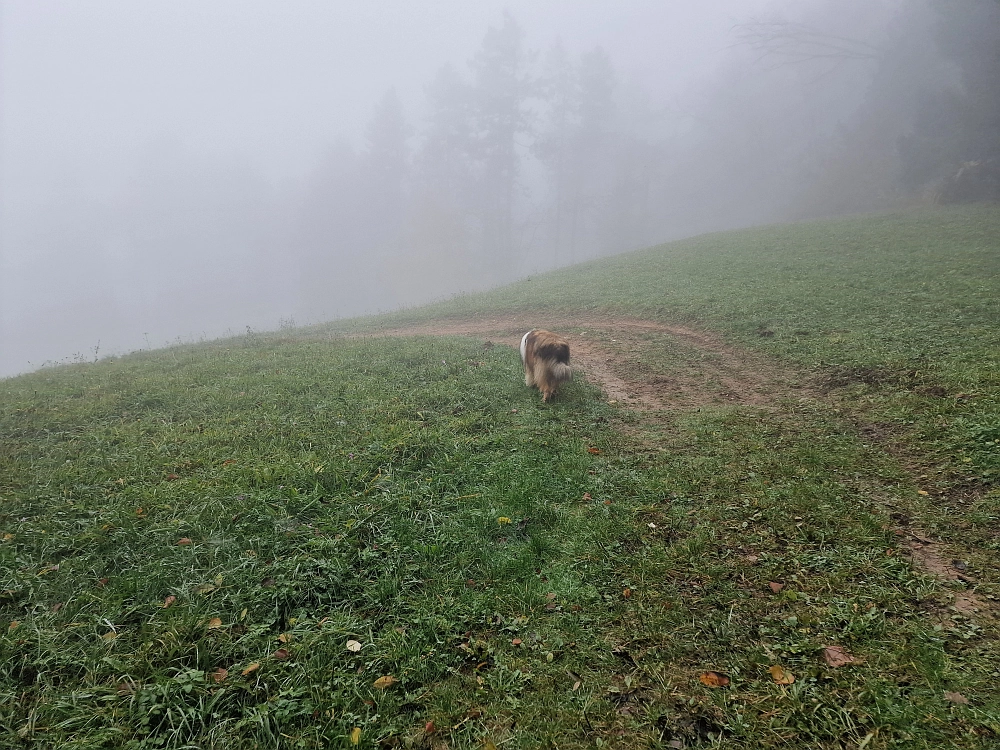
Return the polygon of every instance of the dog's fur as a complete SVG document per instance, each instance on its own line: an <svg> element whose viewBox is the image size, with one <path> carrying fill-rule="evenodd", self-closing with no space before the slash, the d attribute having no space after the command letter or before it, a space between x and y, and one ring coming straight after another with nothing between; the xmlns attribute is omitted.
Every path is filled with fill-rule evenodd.
<svg viewBox="0 0 1000 750"><path fill-rule="evenodd" d="M572 370L569 364L570 354L569 344L563 337L546 330L536 329L526 333L521 340L520 351L524 365L526 386L538 388L546 402L554 396L560 383L572 378Z"/></svg>

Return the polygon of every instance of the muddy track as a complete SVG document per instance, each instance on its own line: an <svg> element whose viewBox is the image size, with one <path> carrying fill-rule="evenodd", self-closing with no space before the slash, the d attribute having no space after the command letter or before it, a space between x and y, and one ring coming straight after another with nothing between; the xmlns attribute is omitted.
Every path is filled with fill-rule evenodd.
<svg viewBox="0 0 1000 750"><path fill-rule="evenodd" d="M601 387L606 398L641 415L644 422L670 420L671 414L713 406L740 405L767 411L787 411L811 402L830 402L830 396L818 381L796 371L784 368L758 354L734 347L711 333L682 326L624 317L602 316L579 316L571 318L546 317L544 326L560 332L570 342L574 372ZM539 325L536 319L517 315L445 321L376 330L351 337L417 336L478 336L516 349L524 332ZM903 524L895 530L916 568L941 579L975 585L975 581L957 570L951 562L954 550L924 537L922 532ZM970 590L953 592L953 609L963 615L994 617L993 606ZM673 347L678 353L675 367L642 366L643 357L651 348Z"/></svg>
<svg viewBox="0 0 1000 750"><path fill-rule="evenodd" d="M758 355L734 348L711 334L686 327L630 318L602 316L546 319L545 326L558 331L570 341L574 371L602 388L608 399L641 411L687 410L713 404L740 404L768 408L788 398L810 399L819 397L819 389L803 382L800 374L779 368ZM520 315L444 322L383 329L366 335L386 336L437 335L470 335L481 336L516 348L523 333L533 327L531 320ZM663 338L688 351L687 361L696 361L696 366L681 367L667 375L649 369L642 371L632 366L634 356L658 338Z"/></svg>

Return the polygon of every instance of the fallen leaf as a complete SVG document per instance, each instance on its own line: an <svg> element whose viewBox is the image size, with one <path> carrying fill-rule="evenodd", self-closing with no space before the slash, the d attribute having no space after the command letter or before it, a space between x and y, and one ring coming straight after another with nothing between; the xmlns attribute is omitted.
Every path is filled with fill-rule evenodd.
<svg viewBox="0 0 1000 750"><path fill-rule="evenodd" d="M290 643L293 639L293 635L289 633L282 633L276 638L282 643Z"/></svg>
<svg viewBox="0 0 1000 750"><path fill-rule="evenodd" d="M493 741L489 739L486 739L483 746L483 750L497 750L497 748Z"/></svg>
<svg viewBox="0 0 1000 750"><path fill-rule="evenodd" d="M176 600L176 596L170 595L165 598L163 604L160 606L163 608L169 608Z"/></svg>
<svg viewBox="0 0 1000 750"><path fill-rule="evenodd" d="M773 665L768 669L772 677L777 684L788 685L794 683L795 679L791 672L787 671L780 665Z"/></svg>
<svg viewBox="0 0 1000 750"><path fill-rule="evenodd" d="M963 695L959 693L955 692L946 691L944 694L945 699L956 704L967 705L969 704L969 700Z"/></svg>
<svg viewBox="0 0 1000 750"><path fill-rule="evenodd" d="M166 480L168 481L172 481L180 479L179 475L175 473L171 473L166 476Z"/></svg>
<svg viewBox="0 0 1000 750"><path fill-rule="evenodd" d="M601 450L595 447L588 447L587 450L588 453L596 455L601 453Z"/></svg>
<svg viewBox="0 0 1000 750"><path fill-rule="evenodd" d="M572 688L572 692L578 690L582 683L581 681L577 680L574 684Z"/></svg>
<svg viewBox="0 0 1000 750"><path fill-rule="evenodd" d="M180 539L175 543L179 546L191 545L193 541L189 538L185 537Z"/></svg>
<svg viewBox="0 0 1000 750"><path fill-rule="evenodd" d="M623 591L623 596L624 598L628 598L631 596L632 592L630 588L626 587Z"/></svg>
<svg viewBox="0 0 1000 750"><path fill-rule="evenodd" d="M118 637L118 633L114 631L109 631L102 636L103 641L109 641L113 640Z"/></svg>
<svg viewBox="0 0 1000 750"><path fill-rule="evenodd" d="M109 581L109 579L107 578L102 578L98 580L97 585L100 588L104 588Z"/></svg>
<svg viewBox="0 0 1000 750"><path fill-rule="evenodd" d="M219 683L223 682L227 678L228 674L228 670L220 667L213 672L211 676L214 682Z"/></svg>
<svg viewBox="0 0 1000 750"><path fill-rule="evenodd" d="M224 466L237 463L236 462L236 461L232 459L228 459L224 461L223 461L222 465Z"/></svg>
<svg viewBox="0 0 1000 750"><path fill-rule="evenodd" d="M216 629L222 627L222 620L217 617L210 619L207 625L207 629Z"/></svg>
<svg viewBox="0 0 1000 750"><path fill-rule="evenodd" d="M259 668L260 664L256 662L249 665L241 671L241 675L245 676L255 671Z"/></svg>
<svg viewBox="0 0 1000 750"><path fill-rule="evenodd" d="M699 675L699 679L702 684L708 687L712 688L727 687L730 683L730 678L725 674L714 671L709 671Z"/></svg>
<svg viewBox="0 0 1000 750"><path fill-rule="evenodd" d="M433 720L425 722L425 726L424 731L426 735L433 734L436 730Z"/></svg>
<svg viewBox="0 0 1000 750"><path fill-rule="evenodd" d="M511 640L512 645L518 646L522 644L522 639L518 638L515 638Z"/></svg>
<svg viewBox="0 0 1000 750"><path fill-rule="evenodd" d="M499 524L501 525L510 524L511 522L511 518L503 516L502 516L497 519Z"/></svg>
<svg viewBox="0 0 1000 750"><path fill-rule="evenodd" d="M362 645L359 641L355 640L348 640L346 644L346 648L350 651L355 653L361 650Z"/></svg>
<svg viewBox="0 0 1000 750"><path fill-rule="evenodd" d="M592 496L589 492L585 492L582 499L586 501L592 500Z"/></svg>
<svg viewBox="0 0 1000 750"><path fill-rule="evenodd" d="M11 621L8 628L9 630L13 630L17 628L20 624L20 621L14 620L12 621Z"/></svg>
<svg viewBox="0 0 1000 750"><path fill-rule="evenodd" d="M399 681L391 675L386 675L377 679L373 684L374 687L383 691Z"/></svg>
<svg viewBox="0 0 1000 750"><path fill-rule="evenodd" d="M357 745L360 743L362 731L360 727L355 727L352 731L350 737L350 741L353 745Z"/></svg>
<svg viewBox="0 0 1000 750"><path fill-rule="evenodd" d="M784 584L772 581L773 582L769 582L768 586L772 592L777 594L784 588Z"/></svg>
<svg viewBox="0 0 1000 750"><path fill-rule="evenodd" d="M273 655L272 655L274 659L281 661L288 659L291 653L285 648L280 648L275 651Z"/></svg>
<svg viewBox="0 0 1000 750"><path fill-rule="evenodd" d="M924 490L919 490L918 489L917 494L924 496L928 496L929 494L929 492Z"/></svg>
<svg viewBox="0 0 1000 750"><path fill-rule="evenodd" d="M843 647L837 646L829 646L823 648L823 657L826 663L831 667L837 668L843 666L854 663L856 660L854 656L848 652Z"/></svg>

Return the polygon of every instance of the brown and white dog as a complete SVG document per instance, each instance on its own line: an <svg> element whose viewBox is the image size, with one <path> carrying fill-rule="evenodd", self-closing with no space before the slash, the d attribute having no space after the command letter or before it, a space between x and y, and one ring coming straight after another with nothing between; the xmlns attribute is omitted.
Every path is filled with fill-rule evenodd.
<svg viewBox="0 0 1000 750"><path fill-rule="evenodd" d="M554 396L559 384L571 378L572 370L569 365L570 351L568 342L560 336L547 330L535 329L525 334L521 340L520 351L524 365L526 386L536 386L542 394L543 401L547 401Z"/></svg>

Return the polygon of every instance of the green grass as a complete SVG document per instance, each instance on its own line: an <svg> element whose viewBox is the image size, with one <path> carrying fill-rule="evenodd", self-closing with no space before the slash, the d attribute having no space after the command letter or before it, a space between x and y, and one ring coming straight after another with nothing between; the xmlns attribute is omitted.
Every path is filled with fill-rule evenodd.
<svg viewBox="0 0 1000 750"><path fill-rule="evenodd" d="M1000 210L975 208L847 219L712 235L578 267L493 293L374 320L172 349L42 371L0 382L0 746L35 748L620 747L979 748L998 744L1000 663L993 615L965 616L948 605L965 586L914 571L894 530L898 514L962 551L983 602L1000 594L994 569L997 509ZM469 338L320 339L323 333L506 310L537 314L622 314L697 325L775 358L832 389L828 399L804 403L777 398L774 408L719 407L640 418L604 401L587 383L575 382L550 406L522 386L517 352ZM668 374L683 352L652 339L641 353L643 367ZM859 662L834 669L822 660L822 648L835 645L848 649ZM698 678L710 669L729 675L728 688L708 688ZM778 664L795 676L794 684L779 685L768 670ZM865 437L871 424L889 435L882 443Z"/></svg>

